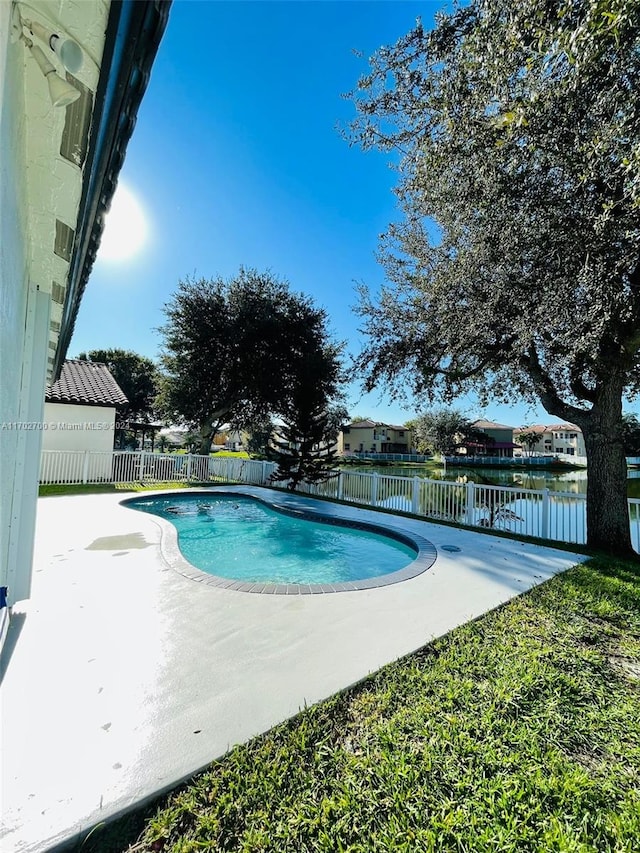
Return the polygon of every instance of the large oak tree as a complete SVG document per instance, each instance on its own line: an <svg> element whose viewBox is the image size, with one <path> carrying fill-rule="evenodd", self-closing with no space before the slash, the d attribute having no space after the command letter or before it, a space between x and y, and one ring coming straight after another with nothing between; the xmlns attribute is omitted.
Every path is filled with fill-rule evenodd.
<svg viewBox="0 0 640 853"><path fill-rule="evenodd" d="M360 361L368 389L383 381L398 390L399 380L429 398L451 399L470 388L507 403L515 393L541 402L549 413L582 427L589 466L587 501L588 545L631 557L621 401L639 392L640 331L640 3L629 0L476 0L464 8L440 15L432 32L418 25L394 45L379 50L371 60L371 70L352 94L359 114L351 128L352 142L395 153L399 175L397 193L405 218L384 234L381 253L389 282L378 297L363 290L360 307L369 341Z"/></svg>
<svg viewBox="0 0 640 853"><path fill-rule="evenodd" d="M309 297L291 291L287 282L267 272L241 268L238 274L228 279L186 279L180 282L174 297L165 307L167 322L161 329L165 341L161 364L164 371L158 403L165 416L199 431L199 453L209 453L215 432L225 423L239 428L265 422L272 417L288 415L295 405L294 396L302 375L319 390L328 402L336 390L337 375L322 372L327 365L333 370L333 361L316 361L319 370L312 374L307 370L310 354L327 351L338 354L339 349L331 342L324 310L315 306Z"/></svg>

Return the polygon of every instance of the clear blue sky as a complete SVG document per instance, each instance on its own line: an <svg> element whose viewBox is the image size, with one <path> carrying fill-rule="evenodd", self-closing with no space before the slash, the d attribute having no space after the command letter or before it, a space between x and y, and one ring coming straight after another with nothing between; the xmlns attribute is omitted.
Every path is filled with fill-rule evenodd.
<svg viewBox="0 0 640 853"><path fill-rule="evenodd" d="M409 30L419 15L428 26L442 3L390 2L202 2L175 0L120 178L139 201L148 223L148 240L128 261L115 262L99 257L86 290L69 353L70 357L86 349L121 347L156 359L162 342L156 328L163 323L162 309L184 275L232 277L241 265L272 270L327 310L335 338L347 340L352 353L359 349L358 319L351 310L356 301L354 286L359 280L376 289L385 277L375 258L379 235L399 215L392 190L396 179L385 155L349 147L335 127L353 117L353 104L342 97L368 69L367 58L381 45L391 43ZM402 423L417 412L392 403L378 392L363 397L357 384L349 386L349 413L365 414L390 423ZM472 398L459 401L468 414L514 425L558 420L523 405L478 407Z"/></svg>

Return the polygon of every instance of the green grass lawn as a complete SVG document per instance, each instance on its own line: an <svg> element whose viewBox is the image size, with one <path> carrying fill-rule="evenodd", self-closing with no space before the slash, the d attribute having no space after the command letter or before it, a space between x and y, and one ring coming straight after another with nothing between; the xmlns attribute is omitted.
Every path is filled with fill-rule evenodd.
<svg viewBox="0 0 640 853"><path fill-rule="evenodd" d="M628 564L595 558L374 674L360 684L310 709L214 762L208 770L150 806L93 832L81 848L86 853L230 851L288 853L383 853L541 851L572 853L638 850L640 835L640 573Z"/></svg>
<svg viewBox="0 0 640 853"><path fill-rule="evenodd" d="M149 484L140 482L115 484L111 483L99 484L45 484L39 486L39 497L58 496L67 496L85 494L92 494L122 492L135 492L149 490L172 489L181 489L199 485L195 483L190 483L175 481Z"/></svg>

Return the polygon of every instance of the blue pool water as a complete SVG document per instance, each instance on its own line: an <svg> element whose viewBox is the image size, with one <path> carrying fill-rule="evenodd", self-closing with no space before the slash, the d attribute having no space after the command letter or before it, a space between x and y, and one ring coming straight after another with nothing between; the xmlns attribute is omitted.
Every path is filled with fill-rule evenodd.
<svg viewBox="0 0 640 853"><path fill-rule="evenodd" d="M250 582L305 584L330 584L373 578L394 572L406 566L416 558L417 550L409 545L385 535L334 523L325 523L292 516L272 508L255 499L238 495L173 495L139 498L126 502L133 508L159 516L171 522L177 531L180 551L191 564L205 572L221 577Z"/></svg>

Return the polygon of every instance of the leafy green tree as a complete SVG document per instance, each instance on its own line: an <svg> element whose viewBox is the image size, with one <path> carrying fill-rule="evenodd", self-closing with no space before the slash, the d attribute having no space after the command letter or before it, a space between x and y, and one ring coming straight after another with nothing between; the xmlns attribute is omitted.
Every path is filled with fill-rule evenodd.
<svg viewBox="0 0 640 853"><path fill-rule="evenodd" d="M155 399L158 392L159 375L156 364L150 359L132 351L115 348L105 350L97 349L79 353L78 360L104 363L127 398L128 404L118 408L118 422L128 421L150 423L155 417ZM114 438L115 444L121 449L131 446L136 448L135 433L119 427Z"/></svg>
<svg viewBox="0 0 640 853"><path fill-rule="evenodd" d="M155 399L158 387L158 369L153 361L132 351L115 348L105 349L96 349L80 353L77 358L84 361L104 363L127 398L128 405L119 410L119 417L146 422L153 420Z"/></svg>
<svg viewBox="0 0 640 853"><path fill-rule="evenodd" d="M640 422L637 415L632 413L628 413L623 416L623 437L625 456L640 456Z"/></svg>
<svg viewBox="0 0 640 853"><path fill-rule="evenodd" d="M413 422L414 441L420 452L436 452L444 454L452 453L460 443L464 432L471 425L468 419L459 409L443 407L437 407L418 416Z"/></svg>
<svg viewBox="0 0 640 853"><path fill-rule="evenodd" d="M266 420L253 424L248 424L246 427L248 433L247 446L247 450L250 456L265 459L270 459L272 455L271 444L275 428L272 420L268 417Z"/></svg>
<svg viewBox="0 0 640 853"><path fill-rule="evenodd" d="M516 436L517 443L524 445L527 449L530 456L533 451L533 449L540 440L540 434L532 430L527 430L525 426L523 431Z"/></svg>
<svg viewBox="0 0 640 853"><path fill-rule="evenodd" d="M589 546L635 558L630 539L623 440L622 399L640 391L640 4L635 0L475 0L468 5L438 17L435 29L427 33L420 23L394 45L378 50L352 96L359 111L349 136L366 149L378 148L395 154L399 173L398 198L406 218L388 229L381 252L390 284L373 297L363 289L360 306L369 340L359 360L367 391L379 384L448 400L469 389L508 403L514 396L540 401L549 413L582 427L589 467L587 494L587 539Z"/></svg>
<svg viewBox="0 0 640 853"><path fill-rule="evenodd" d="M180 282L176 294L165 307L167 322L161 329L164 340L164 352L160 360L164 371L158 402L165 416L199 431L199 453L209 453L214 435L224 423L238 429L289 412L306 356L328 343L325 311L315 307L308 297L290 291L288 284L270 273L241 268L237 275L229 279L186 279ZM322 375L308 376L309 381L323 388L325 379Z"/></svg>

